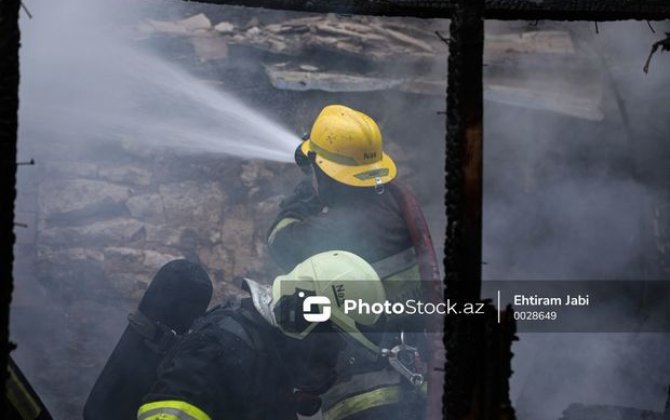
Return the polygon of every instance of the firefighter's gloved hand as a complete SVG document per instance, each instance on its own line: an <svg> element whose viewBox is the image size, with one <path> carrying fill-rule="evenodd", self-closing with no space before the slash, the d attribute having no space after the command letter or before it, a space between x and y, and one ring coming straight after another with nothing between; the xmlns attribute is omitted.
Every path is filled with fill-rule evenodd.
<svg viewBox="0 0 670 420"><path fill-rule="evenodd" d="M312 180L311 176L305 176L301 182L297 185L292 194L284 199L280 204L280 213L278 219L287 218L295 218L302 220L310 216L316 215L321 212L324 206L319 197L312 184Z"/></svg>
<svg viewBox="0 0 670 420"><path fill-rule="evenodd" d="M303 142L296 147L294 154L294 159L296 163L303 173L307 174L311 174L311 161L309 157L303 153L302 149Z"/></svg>

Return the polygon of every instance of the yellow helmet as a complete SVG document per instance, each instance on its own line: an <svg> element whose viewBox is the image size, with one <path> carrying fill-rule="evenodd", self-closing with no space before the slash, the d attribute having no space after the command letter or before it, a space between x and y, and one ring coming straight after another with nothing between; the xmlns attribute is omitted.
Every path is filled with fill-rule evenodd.
<svg viewBox="0 0 670 420"><path fill-rule="evenodd" d="M394 179L397 172L395 164L391 158L383 151L382 135L378 126L372 118L363 113L342 105L329 105L322 110L314 122L309 139L305 141L301 147L302 152L307 156L310 151L316 154L315 163L326 174L337 181L350 186L361 187L372 187L387 183Z"/></svg>

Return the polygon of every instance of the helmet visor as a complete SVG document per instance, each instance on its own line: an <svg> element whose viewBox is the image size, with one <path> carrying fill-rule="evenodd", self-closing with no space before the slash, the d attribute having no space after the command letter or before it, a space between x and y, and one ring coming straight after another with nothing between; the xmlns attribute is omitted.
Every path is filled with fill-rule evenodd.
<svg viewBox="0 0 670 420"><path fill-rule="evenodd" d="M305 300L310 297L315 297L314 291L297 288L293 294L289 295L283 295L276 303L273 308L273 313L278 327L287 335L297 338L304 338L315 328L318 323L309 320L311 315L317 315L317 319L327 314L322 313L306 312L306 308L311 308L311 305L306 305Z"/></svg>

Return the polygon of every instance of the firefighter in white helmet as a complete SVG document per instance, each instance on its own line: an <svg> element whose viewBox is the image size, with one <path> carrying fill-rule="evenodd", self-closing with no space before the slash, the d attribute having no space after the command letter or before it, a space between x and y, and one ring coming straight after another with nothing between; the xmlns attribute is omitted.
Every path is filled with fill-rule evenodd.
<svg viewBox="0 0 670 420"><path fill-rule="evenodd" d="M359 329L374 326L380 315L351 312L347 314L336 302L342 299L361 299L371 302L383 302L386 298L384 288L374 269L360 257L345 251L329 251L311 257L296 266L290 273L276 278L271 286L245 279L251 298L243 298L236 304L217 308L195 322L189 333L178 340L161 364L156 381L137 412L137 420L212 420L217 419L258 420L267 419L280 420L297 419L297 414L311 415L318 411L320 404L319 396L335 382L335 366L339 352L347 341L358 346L372 357L381 357L384 352Z"/></svg>

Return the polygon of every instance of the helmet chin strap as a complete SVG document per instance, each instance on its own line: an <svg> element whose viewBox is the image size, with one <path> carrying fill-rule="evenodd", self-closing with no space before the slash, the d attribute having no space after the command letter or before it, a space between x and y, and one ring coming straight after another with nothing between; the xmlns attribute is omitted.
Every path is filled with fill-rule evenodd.
<svg viewBox="0 0 670 420"><path fill-rule="evenodd" d="M384 186L380 177L375 177L375 192L379 195L383 194L384 192Z"/></svg>

